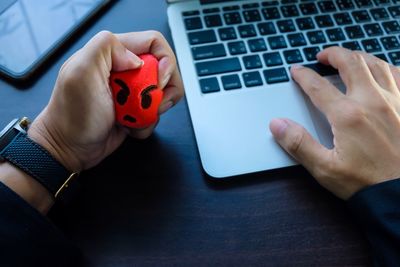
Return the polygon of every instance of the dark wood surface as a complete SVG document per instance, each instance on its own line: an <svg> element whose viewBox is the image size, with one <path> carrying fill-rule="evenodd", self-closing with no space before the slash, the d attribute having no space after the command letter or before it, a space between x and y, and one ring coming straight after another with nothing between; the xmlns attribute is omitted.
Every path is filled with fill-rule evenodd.
<svg viewBox="0 0 400 267"><path fill-rule="evenodd" d="M215 181L204 173L201 166L185 99L163 117L153 136L145 141L127 140L120 149L95 168L84 173L80 178L80 189L71 203L66 207L59 207L53 212L52 219L83 251L90 265L96 266L370 266L367 242L346 208L345 204L320 187L302 167L296 167L242 176L224 181ZM64 61L97 32L104 29L116 32L138 31L149 29L159 30L171 41L167 22L166 5L163 0L152 0L140 1L126 0L117 2L86 28L37 74L37 79L27 86L15 86L0 79L0 124L4 125L14 117L24 115L35 117L48 101L59 69Z"/></svg>

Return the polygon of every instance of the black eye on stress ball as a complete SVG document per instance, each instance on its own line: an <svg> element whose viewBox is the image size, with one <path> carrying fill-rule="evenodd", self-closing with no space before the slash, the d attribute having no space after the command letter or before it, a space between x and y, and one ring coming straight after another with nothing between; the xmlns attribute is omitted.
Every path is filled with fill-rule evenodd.
<svg viewBox="0 0 400 267"><path fill-rule="evenodd" d="M127 102L128 98L129 94L130 96L130 91L128 86L125 83L125 82L119 79L116 79L113 81L121 87L121 89L117 94L116 99L118 103L118 104L123 105Z"/></svg>
<svg viewBox="0 0 400 267"><path fill-rule="evenodd" d="M119 79L116 79L113 81L121 87L121 90L117 93L116 100L118 104L123 105L126 103L130 94L130 92L129 88L125 83L125 82ZM133 117L129 115L124 115L123 119L126 121L133 123L137 122L136 118Z"/></svg>
<svg viewBox="0 0 400 267"><path fill-rule="evenodd" d="M152 102L152 99L150 94L149 93L153 90L157 88L155 85L151 85L142 91L141 96L141 105L143 109L146 109L150 107Z"/></svg>

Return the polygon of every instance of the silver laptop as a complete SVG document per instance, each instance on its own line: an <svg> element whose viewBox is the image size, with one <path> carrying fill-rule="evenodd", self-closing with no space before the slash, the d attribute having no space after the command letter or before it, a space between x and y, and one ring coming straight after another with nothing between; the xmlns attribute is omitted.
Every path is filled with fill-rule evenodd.
<svg viewBox="0 0 400 267"><path fill-rule="evenodd" d="M342 90L346 90L333 69L317 64L315 57L316 53L328 46L337 45L354 50L364 50L396 65L400 63L399 21L400 15L400 0L266 0L236 1L210 0L170 0L168 10L169 23L185 87L186 96L201 160L205 171L212 177L220 178L295 165L297 163L279 147L268 130L268 124L273 118L287 117L301 124L318 140L327 147L332 147L332 134L325 118L310 102L290 77L289 69L292 64L303 64L309 66L328 78Z"/></svg>

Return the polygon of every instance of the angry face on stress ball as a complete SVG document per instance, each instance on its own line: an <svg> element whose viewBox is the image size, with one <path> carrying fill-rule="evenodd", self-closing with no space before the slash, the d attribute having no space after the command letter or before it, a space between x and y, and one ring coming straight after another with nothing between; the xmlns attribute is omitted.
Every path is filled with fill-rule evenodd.
<svg viewBox="0 0 400 267"><path fill-rule="evenodd" d="M144 61L142 68L120 72L112 72L110 76L110 84L112 91L117 121L122 125L131 128L140 129L148 127L158 121L158 109L163 97L163 91L158 86L158 60L152 55L146 54L139 57Z"/></svg>

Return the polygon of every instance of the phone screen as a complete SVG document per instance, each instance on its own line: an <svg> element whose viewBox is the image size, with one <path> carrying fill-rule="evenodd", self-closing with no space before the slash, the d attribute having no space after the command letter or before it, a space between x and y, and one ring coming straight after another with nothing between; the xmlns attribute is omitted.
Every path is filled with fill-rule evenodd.
<svg viewBox="0 0 400 267"><path fill-rule="evenodd" d="M52 51L59 45L83 22L108 2L110 0L8 0L9 5L4 7L0 14L0 70L7 75L15 78L24 76L37 65Z"/></svg>

